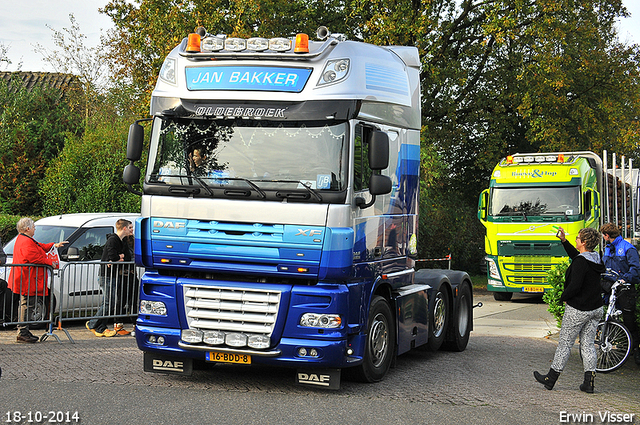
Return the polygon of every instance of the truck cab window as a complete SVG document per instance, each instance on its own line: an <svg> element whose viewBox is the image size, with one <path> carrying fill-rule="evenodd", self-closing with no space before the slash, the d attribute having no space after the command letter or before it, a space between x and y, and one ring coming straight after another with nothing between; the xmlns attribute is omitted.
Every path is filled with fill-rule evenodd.
<svg viewBox="0 0 640 425"><path fill-rule="evenodd" d="M372 129L359 124L355 128L354 160L354 188L355 192L368 190L369 180L372 172L369 167L368 158L368 143L364 142L369 136Z"/></svg>

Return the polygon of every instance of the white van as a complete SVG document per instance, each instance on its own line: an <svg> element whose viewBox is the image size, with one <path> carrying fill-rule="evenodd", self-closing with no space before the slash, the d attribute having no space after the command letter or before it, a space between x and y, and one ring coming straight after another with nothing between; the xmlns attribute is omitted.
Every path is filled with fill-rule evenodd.
<svg viewBox="0 0 640 425"><path fill-rule="evenodd" d="M116 221L122 218L129 220L134 224L139 215L128 213L80 213L61 215L43 218L35 222L36 226L34 239L41 243L68 241L68 243L59 248L60 264L60 269L54 271L53 285L54 305L54 311L59 312L61 307L64 311L81 310L92 311L98 308L101 301L101 290L98 283L97 268L100 261L105 243L108 235L116 232L115 227ZM49 300L38 297L38 304L30 316L30 320L47 320ZM6 263L11 263L16 236L3 247L7 257ZM64 276L65 297L60 297L60 277L63 272L67 274ZM7 280L9 272L8 268L0 267L0 278ZM87 264L78 267L65 267L70 262L82 262Z"/></svg>

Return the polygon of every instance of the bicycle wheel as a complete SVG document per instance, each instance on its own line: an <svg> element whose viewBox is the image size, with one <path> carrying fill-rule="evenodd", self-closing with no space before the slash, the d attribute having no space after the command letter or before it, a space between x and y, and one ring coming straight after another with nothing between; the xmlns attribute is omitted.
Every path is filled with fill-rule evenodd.
<svg viewBox="0 0 640 425"><path fill-rule="evenodd" d="M607 335L602 335L602 331L605 323L604 321L598 324L595 342L597 357L597 362L596 371L603 373L611 372L621 367L627 359L631 351L631 337L629 332L625 326L620 323L611 321L607 325Z"/></svg>

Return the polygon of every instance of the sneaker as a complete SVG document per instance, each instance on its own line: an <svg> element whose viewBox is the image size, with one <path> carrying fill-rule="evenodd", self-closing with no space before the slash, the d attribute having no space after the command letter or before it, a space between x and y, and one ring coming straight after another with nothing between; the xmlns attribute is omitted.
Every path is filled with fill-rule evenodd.
<svg viewBox="0 0 640 425"><path fill-rule="evenodd" d="M126 330L121 323L119 323L114 325L114 330L118 336L119 335L125 336L131 334L131 332Z"/></svg>
<svg viewBox="0 0 640 425"><path fill-rule="evenodd" d="M104 334L103 332L99 332L94 329L89 327L89 322L88 320L85 324L85 327L90 331L97 337L101 337L105 335Z"/></svg>
<svg viewBox="0 0 640 425"><path fill-rule="evenodd" d="M32 335L18 335L17 338L17 342L20 343L35 343L39 341L39 338Z"/></svg>
<svg viewBox="0 0 640 425"><path fill-rule="evenodd" d="M104 332L102 332L100 336L107 337L112 337L116 335L116 331L108 329L105 329Z"/></svg>

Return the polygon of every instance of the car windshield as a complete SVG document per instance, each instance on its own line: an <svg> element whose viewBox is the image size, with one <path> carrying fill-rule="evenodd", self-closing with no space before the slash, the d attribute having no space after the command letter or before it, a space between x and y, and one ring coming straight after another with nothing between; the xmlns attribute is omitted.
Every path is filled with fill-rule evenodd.
<svg viewBox="0 0 640 425"><path fill-rule="evenodd" d="M49 243L53 242L56 243L67 240L79 228L75 227L56 226L46 225L40 225L36 223L35 233L33 238L40 243ZM15 237L5 245L3 249L7 255L13 255L13 248L15 243L16 237Z"/></svg>
<svg viewBox="0 0 640 425"><path fill-rule="evenodd" d="M580 188L577 186L569 187L537 187L533 188L523 187L499 188L493 188L491 193L490 206L490 215L495 216L523 216L562 215L575 215L580 213Z"/></svg>
<svg viewBox="0 0 640 425"><path fill-rule="evenodd" d="M204 185L208 188L247 189L260 192L264 190L313 190L315 194L324 191L341 191L346 189L348 157L348 139L346 123L308 122L284 122L245 120L211 120L176 118L158 118L154 124L147 179L148 183L175 185Z"/></svg>

